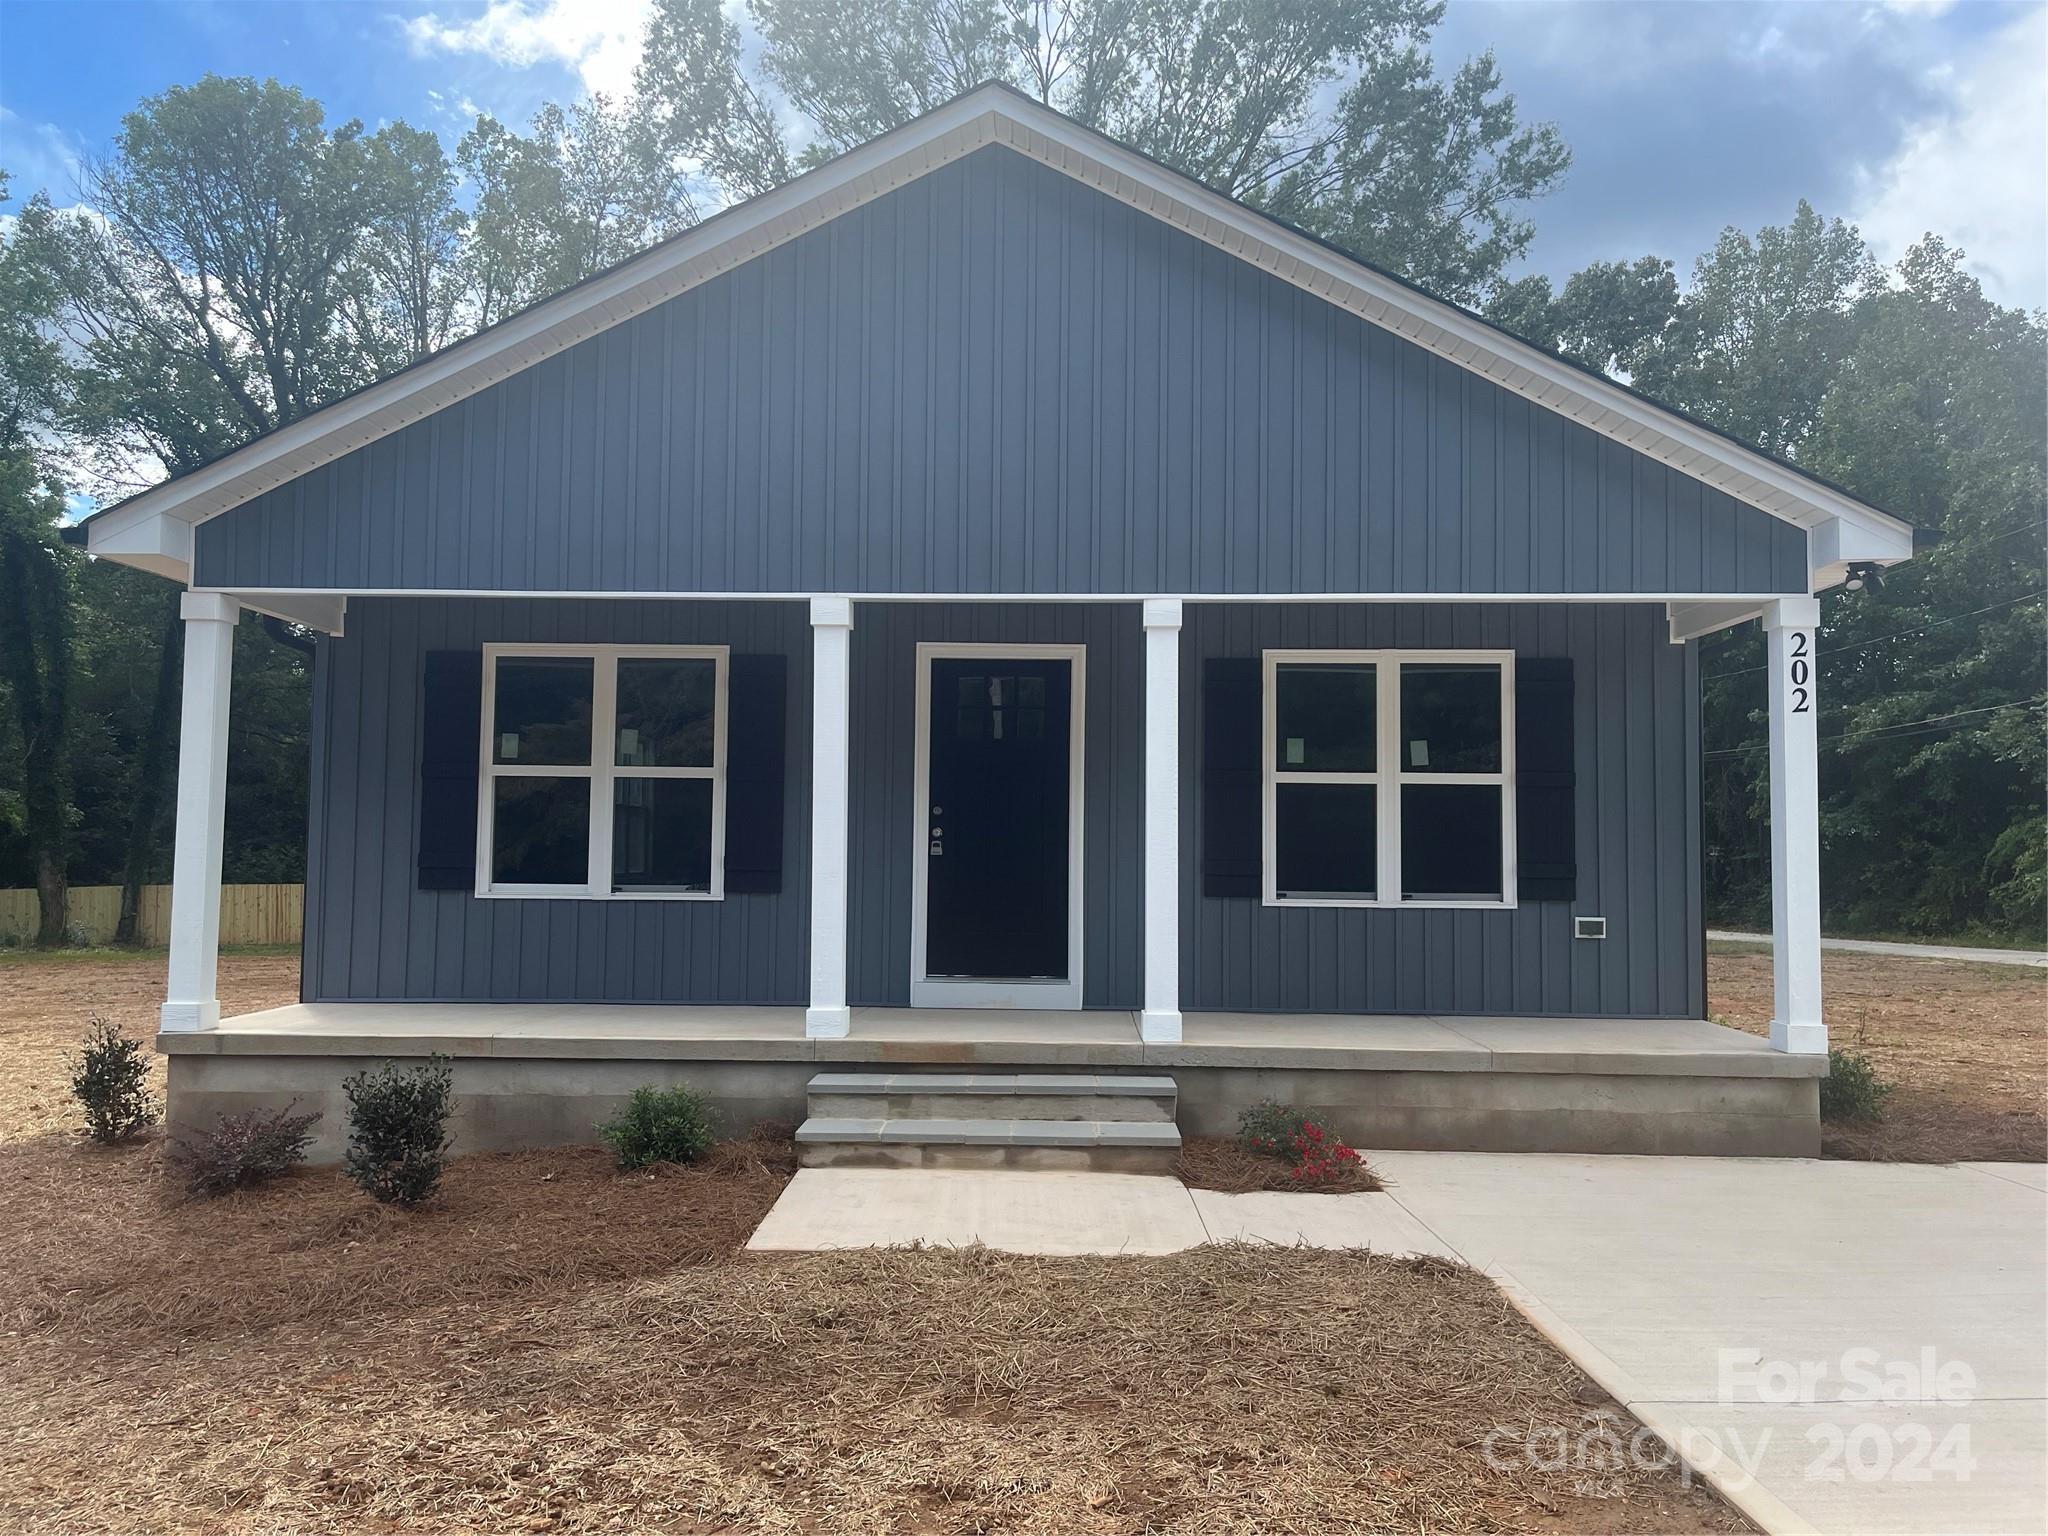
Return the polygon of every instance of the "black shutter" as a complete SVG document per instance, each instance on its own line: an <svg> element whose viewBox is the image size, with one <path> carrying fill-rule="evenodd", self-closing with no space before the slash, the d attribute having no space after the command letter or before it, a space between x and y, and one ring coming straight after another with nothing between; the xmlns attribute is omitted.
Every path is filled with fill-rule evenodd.
<svg viewBox="0 0 2048 1536"><path fill-rule="evenodd" d="M787 658L780 654L734 654L729 661L727 718L726 825L724 890L729 894L771 893L781 890L786 757Z"/></svg>
<svg viewBox="0 0 2048 1536"><path fill-rule="evenodd" d="M1262 807L1261 803L1262 665L1260 658L1215 658L1204 661L1202 686L1202 893L1209 897L1258 898L1262 892Z"/></svg>
<svg viewBox="0 0 2048 1536"><path fill-rule="evenodd" d="M1576 896L1574 701L1573 664L1569 658L1516 658L1516 815L1519 900L1528 901L1572 901Z"/></svg>
<svg viewBox="0 0 2048 1536"><path fill-rule="evenodd" d="M418 885L421 890L471 890L475 887L483 657L480 651L428 651L424 657L420 768Z"/></svg>

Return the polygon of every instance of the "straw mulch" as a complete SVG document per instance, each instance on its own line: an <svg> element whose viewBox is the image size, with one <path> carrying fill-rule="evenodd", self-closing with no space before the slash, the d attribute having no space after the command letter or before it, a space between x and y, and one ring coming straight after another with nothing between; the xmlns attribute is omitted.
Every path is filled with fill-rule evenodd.
<svg viewBox="0 0 2048 1536"><path fill-rule="evenodd" d="M0 1407L0 1442L13 1469L0 1484L0 1525L24 1532L936 1532L1721 1531L1744 1529L1724 1508L1665 1473L1489 1470L1480 1447L1494 1426L1561 1425L1576 1435L1597 1416L1582 1382L1475 1274L1452 1267L1341 1254L1229 1247L1158 1259L1022 1260L971 1249L735 1258L639 1280L522 1287L491 1299L365 1311L341 1264L345 1304L254 1329L238 1325L174 1335L101 1315L90 1333L58 1327L7 1342L12 1389ZM230 1270L215 1277L230 1296L244 1285Z"/></svg>
<svg viewBox="0 0 2048 1536"><path fill-rule="evenodd" d="M1247 1150L1233 1137L1186 1136L1174 1171L1190 1187L1233 1193L1280 1191L1300 1193L1346 1194L1381 1190L1383 1183L1362 1159L1343 1177L1312 1184L1292 1177L1292 1165L1277 1155L1257 1153Z"/></svg>
<svg viewBox="0 0 2048 1536"><path fill-rule="evenodd" d="M1512 1452L1526 1430L1634 1429L1512 1311L1488 1282L1456 1266L1274 1248L1210 1248L1165 1258L1037 1260L944 1250L753 1258L738 1248L786 1181L793 1149L776 1133L725 1146L702 1168L622 1175L595 1150L461 1158L428 1208L409 1214L376 1207L327 1169L216 1202L183 1200L164 1173L159 1141L107 1152L62 1133L61 1056L94 999L140 1029L160 958L4 968L0 1036L35 1051L35 1067L0 1083L0 1530L25 1536L455 1536L526 1532L1026 1534L1433 1531L1687 1532L1744 1530L1737 1516L1669 1472L1489 1466L1482 1450L1496 1426ZM289 979L230 956L222 981L258 997Z"/></svg>

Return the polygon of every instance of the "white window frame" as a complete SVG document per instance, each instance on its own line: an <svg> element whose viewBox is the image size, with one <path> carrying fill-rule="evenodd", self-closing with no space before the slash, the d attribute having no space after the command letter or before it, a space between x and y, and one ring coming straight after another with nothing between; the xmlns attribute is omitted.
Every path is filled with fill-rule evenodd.
<svg viewBox="0 0 2048 1536"><path fill-rule="evenodd" d="M483 693L475 895L481 898L611 900L624 901L719 901L724 899L729 647L722 645L602 645L535 642L490 644L483 647ZM619 778L706 778L712 782L710 888L704 892L611 891L614 787ZM710 767L650 767L616 765L617 663L623 659L710 659L715 665L713 757ZM593 679L591 762L586 765L500 764L494 762L496 677L500 658L592 659ZM494 780L507 777L583 778L591 788L586 882L568 884L515 884L493 882Z"/></svg>
<svg viewBox="0 0 2048 1536"><path fill-rule="evenodd" d="M1261 751L1262 775L1262 900L1268 906L1301 907L1506 910L1518 907L1515 829L1515 656L1512 650L1330 649L1276 649L1263 651ZM1402 900L1401 896L1400 790L1408 784L1493 785L1501 786L1502 892L1501 898ZM1283 783L1375 784L1378 855L1375 897L1336 896L1282 897L1277 888L1276 831L1277 786ZM1496 664L1501 672L1501 770L1494 773L1441 773L1403 768L1400 753L1400 668L1405 664ZM1375 772L1313 772L1282 769L1276 765L1278 668L1288 665L1373 665L1376 689Z"/></svg>

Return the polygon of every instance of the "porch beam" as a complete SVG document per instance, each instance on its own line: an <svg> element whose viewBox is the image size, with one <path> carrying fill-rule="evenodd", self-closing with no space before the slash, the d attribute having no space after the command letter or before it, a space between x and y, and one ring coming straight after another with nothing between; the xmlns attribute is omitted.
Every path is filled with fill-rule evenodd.
<svg viewBox="0 0 2048 1536"><path fill-rule="evenodd" d="M850 640L853 618L851 599L844 596L815 596L810 605L814 649L813 674L810 992L805 1031L808 1038L838 1038L848 1035L850 1018L846 992L849 840Z"/></svg>
<svg viewBox="0 0 2048 1536"><path fill-rule="evenodd" d="M160 1030L167 1032L209 1030L220 1023L217 981L227 745L233 644L240 610L235 599L220 593L188 592L180 598L185 635L166 1001L160 1009Z"/></svg>
<svg viewBox="0 0 2048 1536"><path fill-rule="evenodd" d="M1179 668L1183 604L1179 598L1149 598L1142 605L1145 639L1144 1000L1140 1023L1141 1040L1152 1043L1179 1043L1183 1037L1179 1002L1180 941L1179 816L1180 754Z"/></svg>
<svg viewBox="0 0 2048 1536"><path fill-rule="evenodd" d="M1775 1050L1801 1054L1824 1054L1829 1046L1822 1008L1817 762L1817 679L1814 642L1820 604L1814 597L1789 597L1768 604L1762 616L1767 637L1774 998L1770 1037Z"/></svg>

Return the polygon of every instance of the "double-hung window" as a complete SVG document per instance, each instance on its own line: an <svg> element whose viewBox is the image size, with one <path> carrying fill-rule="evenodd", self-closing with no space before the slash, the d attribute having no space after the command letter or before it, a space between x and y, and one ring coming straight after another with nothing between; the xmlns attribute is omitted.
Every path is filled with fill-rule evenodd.
<svg viewBox="0 0 2048 1536"><path fill-rule="evenodd" d="M722 899L728 654L726 647L499 645L485 647L478 862L478 895L681 899Z"/></svg>
<svg viewBox="0 0 2048 1536"><path fill-rule="evenodd" d="M1512 906L1515 902L1513 813L1513 654L1498 651L1434 652L1404 651L1267 651L1264 658L1263 831L1264 899L1268 904L1394 906Z"/></svg>

